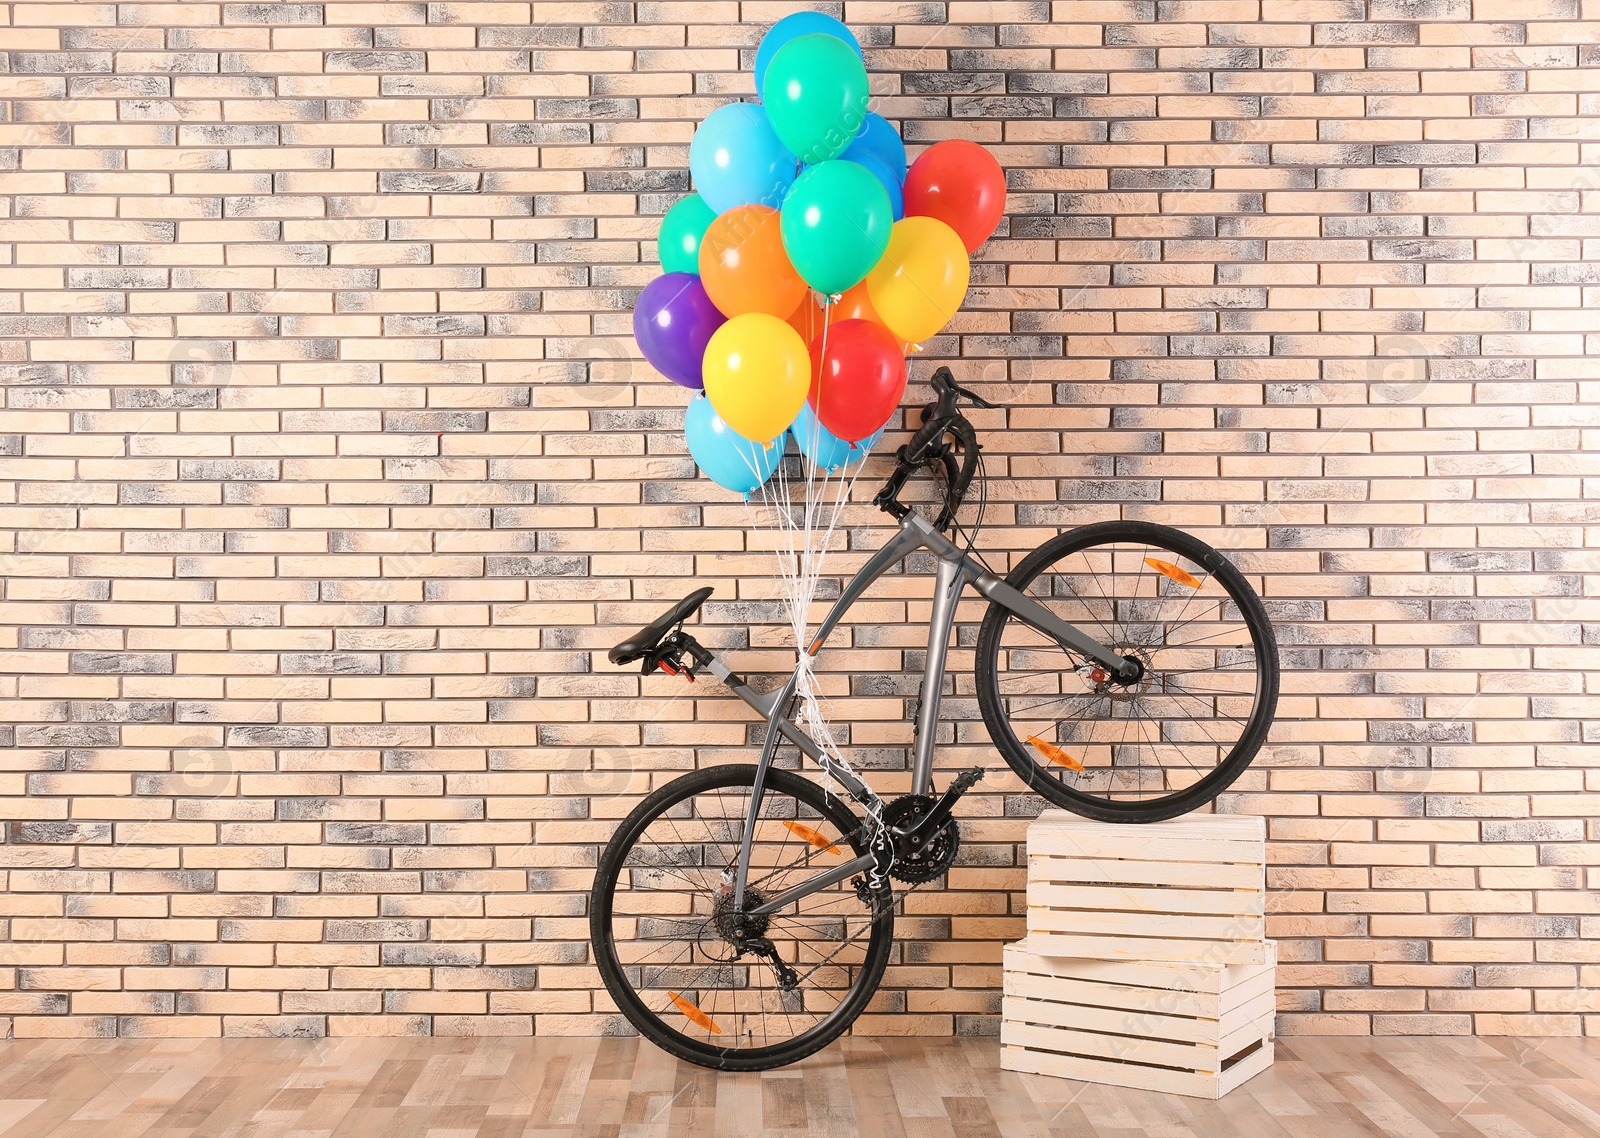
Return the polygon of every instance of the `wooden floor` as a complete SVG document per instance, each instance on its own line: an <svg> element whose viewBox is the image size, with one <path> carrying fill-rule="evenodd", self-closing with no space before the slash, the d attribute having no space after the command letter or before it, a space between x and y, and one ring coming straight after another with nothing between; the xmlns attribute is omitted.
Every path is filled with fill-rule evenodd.
<svg viewBox="0 0 1600 1138"><path fill-rule="evenodd" d="M358 1136L450 1138L536 1136L747 1138L754 1135L943 1138L1064 1135L1074 1138L1344 1138L1348 1136L1499 1138L1591 1138L1600 1132L1600 1040L1370 1039L1298 1038L1279 1042L1277 1066L1218 1103L1001 1072L994 1040L846 1040L797 1067L760 1075L720 1075L682 1064L635 1040L484 1039L0 1042L0 1135L4 1138L236 1138Z"/></svg>

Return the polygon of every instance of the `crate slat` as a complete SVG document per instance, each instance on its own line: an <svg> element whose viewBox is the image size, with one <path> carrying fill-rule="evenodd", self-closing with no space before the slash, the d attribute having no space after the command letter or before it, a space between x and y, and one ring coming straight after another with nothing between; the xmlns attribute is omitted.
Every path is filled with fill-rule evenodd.
<svg viewBox="0 0 1600 1138"><path fill-rule="evenodd" d="M1194 888L1260 890L1264 885L1264 870L1260 864L1144 861L1140 862L1140 871L1147 885L1190 886ZM1029 862L1030 876L1042 881L1068 881L1089 884L1117 884L1127 881L1131 868L1123 863L1128 859L1101 857L1072 857L1031 854Z"/></svg>
<svg viewBox="0 0 1600 1138"><path fill-rule="evenodd" d="M1218 1076L1156 1067L1146 1067L1085 1059L1015 1046L1003 1046L1002 1069L1202 1098L1219 1099L1273 1063L1273 1047L1270 1043L1241 1059Z"/></svg>
<svg viewBox="0 0 1600 1138"><path fill-rule="evenodd" d="M1065 883L1055 880L1040 880L1030 883L1028 891L1029 903L1052 909L1080 909L1094 911L1136 910L1166 914L1177 914L1234 916L1264 900L1263 893L1236 889L1191 889L1172 887L1131 889L1121 884L1096 885L1079 883Z"/></svg>

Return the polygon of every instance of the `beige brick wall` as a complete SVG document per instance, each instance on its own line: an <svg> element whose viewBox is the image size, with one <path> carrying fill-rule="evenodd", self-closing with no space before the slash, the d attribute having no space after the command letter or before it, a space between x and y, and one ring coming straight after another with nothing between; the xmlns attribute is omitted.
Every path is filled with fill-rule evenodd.
<svg viewBox="0 0 1600 1138"><path fill-rule="evenodd" d="M0 4L0 648L0 1036L574 1032L616 1028L587 957L583 900L597 843L644 789L691 767L750 755L751 717L736 701L606 666L602 649L700 580L717 583L703 633L755 672L785 663L768 562L741 509L694 475L678 433L683 394L634 359L629 305L654 272L655 219L683 192L692 124L742 93L760 31L791 4L657 3ZM865 44L878 105L914 146L958 136L987 143L1010 171L1010 217L979 257L966 310L914 368L920 381L940 359L1008 406L982 415L994 481L987 547L1002 561L1071 524L1122 515L1188 526L1234 552L1275 608L1287 669L1280 727L1225 807L1269 816L1285 1032L1600 1034L1600 554L1600 0L1171 0L849 3L841 11ZM968 802L964 865L910 899L898 956L866 1031L944 1033L993 1029L1000 944L1022 929L1019 839L1036 804L1004 773ZM925 580L889 579L824 666L844 732L886 793L902 790ZM940 767L997 762L969 700L956 698ZM853 514L840 570L883 540L879 515ZM964 611L956 690L967 697L975 605Z"/></svg>

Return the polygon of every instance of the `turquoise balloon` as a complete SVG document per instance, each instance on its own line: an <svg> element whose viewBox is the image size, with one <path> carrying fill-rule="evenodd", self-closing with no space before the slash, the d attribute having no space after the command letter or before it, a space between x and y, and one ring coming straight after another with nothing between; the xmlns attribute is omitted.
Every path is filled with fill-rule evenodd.
<svg viewBox="0 0 1600 1138"><path fill-rule="evenodd" d="M708 398L701 394L692 399L686 411L684 430L690 453L702 472L724 489L747 496L767 482L777 468L785 449L786 431L766 445L744 439L725 424L712 407Z"/></svg>
<svg viewBox="0 0 1600 1138"><path fill-rule="evenodd" d="M664 272L684 272L699 275L699 246L704 234L716 215L699 194L690 194L675 204L663 218L658 237L658 256Z"/></svg>
<svg viewBox="0 0 1600 1138"><path fill-rule="evenodd" d="M853 464L865 458L882 437L885 428L881 427L868 438L853 445L830 432L820 423L808 401L801 409L790 429L803 455L816 466L832 472Z"/></svg>
<svg viewBox="0 0 1600 1138"><path fill-rule="evenodd" d="M876 154L888 164L896 181L903 185L908 171L908 162L904 144L895 128L879 114L868 112L859 133L851 146L852 150L864 148Z"/></svg>
<svg viewBox="0 0 1600 1138"><path fill-rule="evenodd" d="M795 158L774 132L765 109L749 103L734 103L717 108L697 128L690 144L690 168L696 191L717 215L742 204L761 204L778 209L796 176Z"/></svg>
<svg viewBox="0 0 1600 1138"><path fill-rule="evenodd" d="M878 262L887 247L893 222L891 203L877 177L863 166L849 161L831 160L806 169L794 184L781 209L780 229L786 253L797 272L814 290L830 295L844 292L861 281Z"/></svg>
<svg viewBox="0 0 1600 1138"><path fill-rule="evenodd" d="M826 34L834 36L850 44L858 56L862 55L859 41L847 26L837 19L823 13L806 11L792 14L781 19L765 34L758 48L754 64L756 88L760 92L767 69L776 53L794 39L806 34Z"/></svg>
<svg viewBox="0 0 1600 1138"><path fill-rule="evenodd" d="M786 148L805 163L815 164L837 157L854 141L866 116L869 97L867 75L861 58L849 44L831 34L808 34L793 39L774 55L759 90L773 130Z"/></svg>

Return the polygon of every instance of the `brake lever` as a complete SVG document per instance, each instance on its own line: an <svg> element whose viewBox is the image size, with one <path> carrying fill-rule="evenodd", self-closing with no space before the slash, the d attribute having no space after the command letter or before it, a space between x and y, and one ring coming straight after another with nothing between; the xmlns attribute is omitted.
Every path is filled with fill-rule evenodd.
<svg viewBox="0 0 1600 1138"><path fill-rule="evenodd" d="M949 387L959 396L967 399L977 406L984 409L994 409L997 405L990 402L975 393L952 382Z"/></svg>

